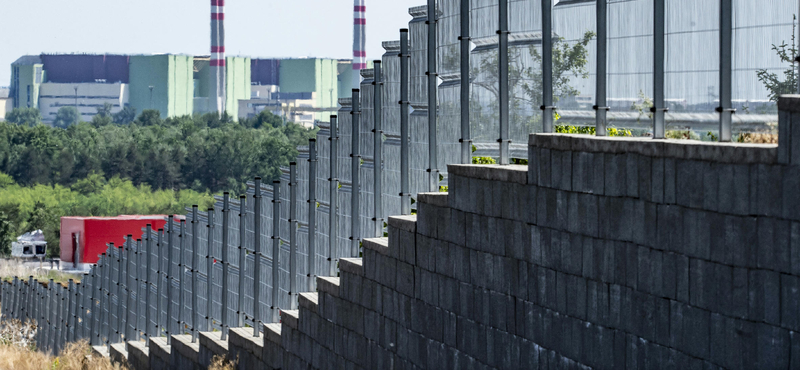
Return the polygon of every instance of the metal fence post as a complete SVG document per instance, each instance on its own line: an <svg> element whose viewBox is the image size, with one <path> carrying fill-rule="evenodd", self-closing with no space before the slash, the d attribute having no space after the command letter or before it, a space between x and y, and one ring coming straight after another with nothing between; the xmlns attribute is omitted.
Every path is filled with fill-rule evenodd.
<svg viewBox="0 0 800 370"><path fill-rule="evenodd" d="M161 324L161 318L163 310L162 303L164 295L164 282L162 265L164 261L164 229L157 229L157 247L155 253L157 258L156 267L156 288L157 292L155 322L155 330L154 337L160 337L163 327Z"/></svg>
<svg viewBox="0 0 800 370"><path fill-rule="evenodd" d="M145 241L141 239L137 239L137 264L136 268L137 282L137 299L135 303L136 308L133 312L135 323L135 340L139 340L146 329L140 326L139 322L142 317L141 313L139 311L140 304L144 301L143 297L148 295L147 292L148 292L147 288L145 259L146 259Z"/></svg>
<svg viewBox="0 0 800 370"><path fill-rule="evenodd" d="M179 329L177 332L184 335L187 323L187 317L185 307L186 277L185 279L186 271L186 222L185 219L180 220L179 249L180 247L179 256L178 272L179 276L179 291L178 319ZM167 341L169 346L171 343L171 336L168 336Z"/></svg>
<svg viewBox="0 0 800 370"><path fill-rule="evenodd" d="M97 324L99 320L99 316L97 308L97 302L99 298L99 293L97 281L97 274L103 260L101 258L96 265L91 270L91 305L90 310L91 316L90 331L89 335L90 339L90 346L98 345L98 335ZM49 299L48 303L45 307L45 315L49 310ZM48 289L49 291L49 284Z"/></svg>
<svg viewBox="0 0 800 370"><path fill-rule="evenodd" d="M317 164L316 139L309 139L309 169L308 202L308 252L307 267L308 285L307 289L310 291L315 291L315 277L317 276L316 267L316 257L317 253L316 246L316 237L317 233L316 222L317 201L316 194L317 170Z"/></svg>
<svg viewBox="0 0 800 370"><path fill-rule="evenodd" d="M543 112L543 132L548 133L553 132L553 113L555 108L553 102L552 57L552 0L541 0L542 12L542 60L543 104L541 108Z"/></svg>
<svg viewBox="0 0 800 370"><path fill-rule="evenodd" d="M50 297L51 301L51 314L50 327L48 339L48 344L51 351L54 355L56 349L58 329L59 325L59 301L58 292L56 288L56 284L54 283L51 288L51 293ZM102 301L102 295L101 297L101 303Z"/></svg>
<svg viewBox="0 0 800 370"><path fill-rule="evenodd" d="M471 51L470 22L470 0L460 0L460 31L461 35L457 38L460 42L460 109L461 137L460 141L461 145L461 164L472 164L472 143L470 129L470 55Z"/></svg>
<svg viewBox="0 0 800 370"><path fill-rule="evenodd" d="M508 64L509 60L508 39L508 0L498 0L499 28L497 32L499 39L498 45L499 49L498 54L498 73L499 77L498 81L499 99L499 136L498 140L499 146L499 165L506 165L510 163L509 154L510 139L509 118L509 75Z"/></svg>
<svg viewBox="0 0 800 370"><path fill-rule="evenodd" d="M53 287L53 297L52 295L53 303L53 308L51 326L50 347L55 355L57 354L59 339L61 332L61 304L60 284L55 284Z"/></svg>
<svg viewBox="0 0 800 370"><path fill-rule="evenodd" d="M272 289L273 287L271 303L272 322L278 322L279 316L279 311L280 307L278 306L279 290L280 247L280 210L281 206L280 193L280 181L273 181L273 206L272 249ZM255 330L259 330L261 323L259 321L259 327Z"/></svg>
<svg viewBox="0 0 800 370"><path fill-rule="evenodd" d="M240 219L239 224L239 260L238 258L239 264L238 288L239 286L237 311L238 321L237 327L244 327L245 315L245 310L244 306L245 302L245 295L244 291L246 271L246 248L245 244L246 232L246 195L240 195L240 211L239 215Z"/></svg>
<svg viewBox="0 0 800 370"><path fill-rule="evenodd" d="M68 323L69 330L67 340L70 341L75 341L75 335L77 330L76 326L77 320L76 321L77 299L77 291L75 283L73 279L69 279L68 287L70 300L68 318L69 322Z"/></svg>
<svg viewBox="0 0 800 370"><path fill-rule="evenodd" d="M335 276L336 268L335 254L337 250L338 240L338 188L339 184L338 173L338 117L335 115L330 115L330 128L331 132L330 139L330 175L329 179L330 191L330 205L328 254L329 272L329 276Z"/></svg>
<svg viewBox="0 0 800 370"><path fill-rule="evenodd" d="M106 345L108 347L110 343L109 337L110 337L109 329L110 323L110 310L111 292L110 288L111 272L113 268L113 243L109 243L109 246L105 255L104 256L103 279L103 291L104 295L101 295L102 305L102 322L101 327L103 338L102 344Z"/></svg>
<svg viewBox="0 0 800 370"><path fill-rule="evenodd" d="M437 81L438 77L437 68L437 28L438 18L437 13L436 0L427 0L427 63L428 71L426 72L428 84L428 148L429 160L428 164L429 186L429 191L438 191L439 178L438 159L437 118L437 96L438 86Z"/></svg>
<svg viewBox="0 0 800 370"><path fill-rule="evenodd" d="M145 259L144 269L145 283L145 321L144 325L145 339L146 346L149 346L150 339L152 334L150 319L151 304L150 300L151 292L151 276L150 272L151 256L153 251L152 236L152 226L148 223L146 226L146 244L144 253Z"/></svg>
<svg viewBox="0 0 800 370"><path fill-rule="evenodd" d="M24 309L25 299L23 288L23 280L15 276L16 284L16 289L17 293L16 294L17 298L15 301L15 310L14 315L19 321L24 319L23 313Z"/></svg>
<svg viewBox="0 0 800 370"><path fill-rule="evenodd" d="M208 222L207 226L208 230L207 235L207 253L206 258L207 274L207 288L206 321L206 331L211 332L213 325L213 285L214 257L213 249L215 225L214 224L215 209L210 207L207 211L207 218Z"/></svg>
<svg viewBox="0 0 800 370"><path fill-rule="evenodd" d="M69 327L68 326L68 288L60 284L58 285L59 291L59 295L60 299L59 304L59 335L57 339L58 344L57 345L58 351L60 351L66 343L67 335Z"/></svg>
<svg viewBox="0 0 800 370"><path fill-rule="evenodd" d="M7 303L10 299L7 287L8 283L3 279L0 283L0 302L2 305L0 308L0 313L5 317L9 316L10 307Z"/></svg>
<svg viewBox="0 0 800 370"><path fill-rule="evenodd" d="M125 272L123 275L125 278L125 309L121 318L120 318L122 327L121 332L126 341L132 339L133 335L129 323L129 318L132 302L132 290L133 284L130 284L131 278L135 273L132 268L133 260L135 257L133 250L133 239L131 234L126 236L126 244L124 252Z"/></svg>
<svg viewBox="0 0 800 370"><path fill-rule="evenodd" d="M125 336L126 340L134 340L136 336L135 334L136 324L135 317L131 318L132 307L134 306L133 293L138 291L138 275L136 270L134 270L133 266L138 250L134 250L134 242L133 237L130 233L127 237L128 241L127 264L127 277L126 281L130 283L133 278L133 284L129 284L126 298L126 310L124 319L125 327Z"/></svg>
<svg viewBox="0 0 800 370"><path fill-rule="evenodd" d="M26 320L35 319L34 312L34 307L33 302L34 292L33 290L34 286L34 281L32 275L28 277L28 281L26 289L26 297L27 307L25 312L26 314Z"/></svg>
<svg viewBox="0 0 800 370"><path fill-rule="evenodd" d="M291 309L297 309L297 300L293 297L298 294L297 289L297 211L296 207L297 199L297 166L296 162L291 162L290 165L289 196L290 203L289 206L289 238L290 248L289 271L289 300Z"/></svg>
<svg viewBox="0 0 800 370"><path fill-rule="evenodd" d="M53 297L54 295L53 290L54 283L53 279L49 279L48 284L46 300L47 303L45 313L47 315L47 319L45 329L45 333L44 348L48 349L48 353L52 348L50 344L52 336L53 336L52 331L54 324L54 306Z"/></svg>
<svg viewBox="0 0 800 370"><path fill-rule="evenodd" d="M123 321L122 317L123 313L123 304L122 291L124 287L123 278L124 276L123 271L126 259L124 253L127 248L124 242L123 245L117 251L117 278L115 286L117 301L117 320L114 331L115 333L115 342L122 342L123 333L122 332L123 327L121 325Z"/></svg>
<svg viewBox="0 0 800 370"><path fill-rule="evenodd" d="M596 136L607 136L607 113L609 109L607 105L607 44L608 40L607 35L607 0L597 0L596 5L597 39L597 56L596 95L596 99L594 107L596 118Z"/></svg>
<svg viewBox="0 0 800 370"><path fill-rule="evenodd" d="M351 242L351 246L350 257L358 257L359 250L360 228L360 163L361 159L360 152L360 140L359 136L360 126L360 116L361 112L360 105L360 93L359 89L352 89L352 108L351 112L352 118L351 143L351 172L352 176L351 201L351 234L350 238Z"/></svg>
<svg viewBox="0 0 800 370"><path fill-rule="evenodd" d="M14 276L11 285L12 298L9 316L13 318L18 319L19 317L17 316L20 299L19 288L19 280L17 276Z"/></svg>
<svg viewBox="0 0 800 370"><path fill-rule="evenodd" d="M89 276L84 276L80 284L80 309L78 313L80 331L77 336L78 339L83 339L88 337L87 331L89 327L88 318L89 301L91 293L90 294L89 286L91 285ZM40 305L38 303L36 308L37 312L36 318L39 318ZM36 283L37 295L37 300L40 286L38 280Z"/></svg>
<svg viewBox="0 0 800 370"><path fill-rule="evenodd" d="M665 139L665 114L668 109L665 105L665 93L664 89L665 77L665 0L654 0L654 72L653 79L654 83L653 106L651 110L653 114L653 139Z"/></svg>
<svg viewBox="0 0 800 370"><path fill-rule="evenodd" d="M7 282L3 279L0 283L0 303L2 303L2 306L0 306L0 312L4 317L9 316L9 311L10 307L7 303L10 299L7 293Z"/></svg>
<svg viewBox="0 0 800 370"><path fill-rule="evenodd" d="M60 308L59 312L61 317L60 324L59 347L58 345L59 351L62 349L67 342L67 339L69 331L69 307L70 299L68 286L66 287L60 284L60 291L61 297Z"/></svg>
<svg viewBox="0 0 800 370"><path fill-rule="evenodd" d="M254 210L254 220L253 224L254 236L254 251L253 302L253 336L258 337L260 333L262 323L260 312L261 301L260 297L261 259L262 255L261 240L261 177L255 177Z"/></svg>
<svg viewBox="0 0 800 370"><path fill-rule="evenodd" d="M174 326L172 309L173 305L174 290L173 285L173 260L174 248L173 244L174 224L174 216L169 214L167 222L168 226L166 231L167 235L167 267L165 273L166 277L165 282L167 285L167 305L165 327L166 337L170 338L172 333L172 329ZM166 340L169 346L169 339Z"/></svg>
<svg viewBox="0 0 800 370"><path fill-rule="evenodd" d="M376 60L373 62L374 68L374 84L373 99L374 127L373 132L374 146L373 150L374 174L373 178L374 182L373 190L374 200L374 237L383 237L383 198L382 175L383 164L382 153L383 132L382 127L382 94L383 86L382 77L381 60Z"/></svg>
<svg viewBox="0 0 800 370"><path fill-rule="evenodd" d="M191 314L191 342L194 343L197 341L198 333L198 308L198 276L197 276L199 261L199 256L198 252L199 248L198 223L198 205L192 205L192 254L191 274L192 278L191 284L192 289L191 297L192 301Z"/></svg>
<svg viewBox="0 0 800 370"><path fill-rule="evenodd" d="M410 54L408 48L408 29L401 29L400 32L400 93L400 125L401 143L400 166L401 190L400 194L401 200L401 215L407 215L411 214L410 191L410 179L409 136L409 109L410 105L409 98L409 64Z"/></svg>
<svg viewBox="0 0 800 370"><path fill-rule="evenodd" d="M731 0L720 0L720 86L720 106L716 109L720 114L720 123L719 142L730 142L732 138L731 128L732 114L736 111L732 106L732 40L733 6Z"/></svg>
<svg viewBox="0 0 800 370"><path fill-rule="evenodd" d="M228 270L229 264L229 258L228 254L229 250L229 219L230 215L229 200L229 193L224 191L223 196L222 221L221 250L222 278L221 315L221 340L223 341L227 340L227 331L229 326L228 311L229 272Z"/></svg>

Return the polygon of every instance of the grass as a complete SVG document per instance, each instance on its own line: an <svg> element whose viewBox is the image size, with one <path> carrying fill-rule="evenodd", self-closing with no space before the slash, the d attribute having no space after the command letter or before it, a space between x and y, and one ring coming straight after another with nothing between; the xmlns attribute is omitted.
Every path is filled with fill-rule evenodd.
<svg viewBox="0 0 800 370"><path fill-rule="evenodd" d="M124 365L112 364L109 359L98 356L92 356L91 348L85 340L67 344L63 350L57 355L53 355L38 351L34 339L37 328L35 321L28 321L24 323L18 320L1 320L0 325L0 369L31 370L86 370L90 369L107 370L118 370L127 369Z"/></svg>
<svg viewBox="0 0 800 370"><path fill-rule="evenodd" d="M211 363L208 370L236 370L236 361L232 361L228 360L224 357L219 355L215 355L212 359Z"/></svg>
<svg viewBox="0 0 800 370"><path fill-rule="evenodd" d="M79 283L82 275L65 273L57 270L39 269L28 265L24 265L21 261L12 259L2 259L0 262L0 279L7 281L12 281L15 276L22 280L27 280L29 276L33 276L35 280L44 281L49 281L49 279L53 279L55 283L67 284L69 279L73 279L75 283Z"/></svg>
<svg viewBox="0 0 800 370"><path fill-rule="evenodd" d="M45 353L37 350L37 346L34 340L38 328L35 321L29 320L24 323L16 319L8 320L0 317L0 369L31 370L128 370L124 364L112 363L109 358L93 355L91 348L86 340L68 343L62 351L56 355ZM231 361L221 356L214 356L209 370L234 370L237 361Z"/></svg>

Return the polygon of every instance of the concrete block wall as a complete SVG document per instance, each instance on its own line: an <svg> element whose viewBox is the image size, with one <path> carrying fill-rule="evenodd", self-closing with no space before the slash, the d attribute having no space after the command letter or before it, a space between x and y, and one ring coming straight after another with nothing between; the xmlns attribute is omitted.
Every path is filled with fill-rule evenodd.
<svg viewBox="0 0 800 370"><path fill-rule="evenodd" d="M417 196L418 215L389 217L389 237L363 240L363 259L340 259L338 277L317 277L317 292L300 293L298 310L281 311L281 323L265 325L263 334L253 338L251 328L233 328L227 345L229 358L238 360L238 368L297 369L417 369L696 368L701 369L800 368L800 209L784 206L796 196L793 182L800 174L800 166L777 162L777 146L663 141L567 135L536 134L531 137L528 166L449 165L450 193L422 193ZM174 368L202 368L201 344L194 350L174 337L170 364Z"/></svg>

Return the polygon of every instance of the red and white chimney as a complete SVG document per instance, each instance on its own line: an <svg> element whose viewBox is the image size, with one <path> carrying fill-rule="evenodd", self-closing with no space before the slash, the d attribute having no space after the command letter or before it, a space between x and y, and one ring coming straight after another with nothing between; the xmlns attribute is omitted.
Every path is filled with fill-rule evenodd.
<svg viewBox="0 0 800 370"><path fill-rule="evenodd" d="M224 0L211 0L211 53L209 70L210 76L208 110L212 112L217 112L220 114L226 110L225 104L226 100L226 74L224 24Z"/></svg>
<svg viewBox="0 0 800 370"><path fill-rule="evenodd" d="M366 10L365 4L365 0L354 0L354 22L353 45L353 60L352 67L353 71L352 78L353 84L352 88L356 89L360 88L360 80L361 82L360 70L366 68L365 32L366 24L366 18L365 14Z"/></svg>

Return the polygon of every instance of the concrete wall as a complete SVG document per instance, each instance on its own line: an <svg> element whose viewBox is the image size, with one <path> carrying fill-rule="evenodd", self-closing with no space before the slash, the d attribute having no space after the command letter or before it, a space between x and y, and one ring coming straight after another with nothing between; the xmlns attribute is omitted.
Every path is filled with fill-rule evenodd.
<svg viewBox="0 0 800 370"><path fill-rule="evenodd" d="M531 135L528 166L450 165L450 193L420 193L417 198L418 215L389 217L388 237L363 240L363 259L340 259L338 277L317 277L317 292L299 294L299 310L281 310L280 324L265 324L262 335L252 337L252 328L232 328L227 345L215 343L218 333L201 334L198 349L173 355L186 368L195 368L213 354L239 359L239 368L470 369L583 369L694 368L701 369L798 368L800 364L800 196L800 124L800 97L782 113L781 146L651 140L647 138L601 138L585 135L539 134Z"/></svg>

